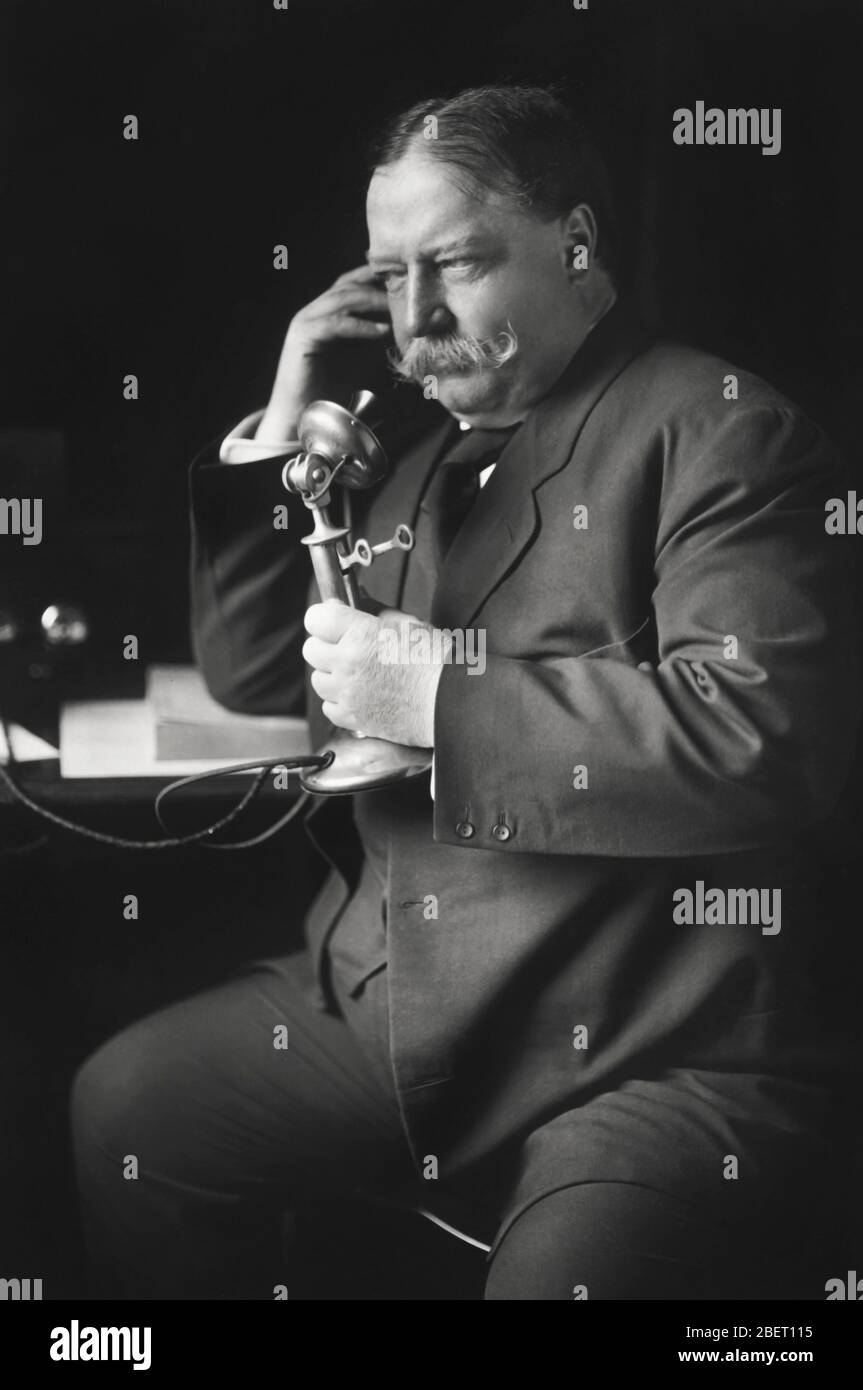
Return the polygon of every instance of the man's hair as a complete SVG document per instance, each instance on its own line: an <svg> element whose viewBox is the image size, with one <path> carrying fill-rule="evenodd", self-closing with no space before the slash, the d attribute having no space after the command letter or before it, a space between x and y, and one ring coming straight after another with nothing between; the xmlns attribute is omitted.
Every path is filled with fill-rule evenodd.
<svg viewBox="0 0 863 1390"><path fill-rule="evenodd" d="M471 191L482 188L512 197L524 210L545 221L560 217L582 202L591 206L597 225L596 259L611 273L618 271L618 239L608 172L585 127L550 88L524 85L488 85L465 90L450 98L428 98L389 119L370 150L369 172L395 163L417 144L426 155L461 171Z"/></svg>

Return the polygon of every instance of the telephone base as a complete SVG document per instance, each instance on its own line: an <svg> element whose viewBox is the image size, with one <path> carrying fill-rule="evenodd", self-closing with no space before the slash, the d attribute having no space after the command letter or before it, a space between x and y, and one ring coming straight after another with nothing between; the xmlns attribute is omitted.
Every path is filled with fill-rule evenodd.
<svg viewBox="0 0 863 1390"><path fill-rule="evenodd" d="M326 766L301 773L300 783L304 791L322 795L342 795L382 788L429 771L432 764L432 750L397 744L381 738L363 737L345 731L336 733L317 751L322 754L333 753L333 760Z"/></svg>

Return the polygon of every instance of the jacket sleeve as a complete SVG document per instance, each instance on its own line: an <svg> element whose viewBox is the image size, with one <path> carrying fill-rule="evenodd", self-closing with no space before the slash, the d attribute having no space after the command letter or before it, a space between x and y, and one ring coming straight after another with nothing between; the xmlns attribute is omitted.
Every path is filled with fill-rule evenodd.
<svg viewBox="0 0 863 1390"><path fill-rule="evenodd" d="M234 464L218 463L218 444L210 444L193 462L190 469L191 545L191 622L193 651L210 693L228 709L251 714L303 715L305 699L305 671L301 651L304 639L303 616L307 606L311 568L301 538L310 528L307 512L299 498L286 492L280 481L282 463L278 458ZM287 507L287 529L276 528L276 507Z"/></svg>
<svg viewBox="0 0 863 1390"><path fill-rule="evenodd" d="M656 659L636 665L608 654L537 661L488 654L485 673L477 678L464 665L444 667L435 707L436 840L507 853L675 856L733 852L772 843L828 815L841 790L853 751L859 701L857 618L849 537L826 535L825 503L846 493L845 473L820 430L793 409L770 404L741 409L710 427L698 419L665 431L653 591L649 601L657 634Z"/></svg>

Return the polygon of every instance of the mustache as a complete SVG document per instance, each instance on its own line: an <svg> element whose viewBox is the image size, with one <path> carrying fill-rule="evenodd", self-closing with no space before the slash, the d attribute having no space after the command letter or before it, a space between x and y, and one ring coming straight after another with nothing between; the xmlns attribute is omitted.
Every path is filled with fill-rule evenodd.
<svg viewBox="0 0 863 1390"><path fill-rule="evenodd" d="M478 372L488 368L498 370L512 360L518 351L518 339L509 319L506 328L489 338L482 339L466 334L447 334L412 339L402 352L397 348L389 348L387 355L390 367L396 376L406 381L421 382L425 376L453 372Z"/></svg>

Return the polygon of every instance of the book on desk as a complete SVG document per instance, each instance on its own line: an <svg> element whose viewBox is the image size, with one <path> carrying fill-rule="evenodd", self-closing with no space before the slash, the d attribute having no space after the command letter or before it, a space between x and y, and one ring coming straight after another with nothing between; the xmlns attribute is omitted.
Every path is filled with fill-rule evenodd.
<svg viewBox="0 0 863 1390"><path fill-rule="evenodd" d="M63 778L168 777L188 775L261 759L286 758L311 751L307 720L296 717L242 715L225 709L209 694L199 671L193 666L159 665L148 669L145 699L69 701L62 706L60 722L60 770Z"/></svg>

